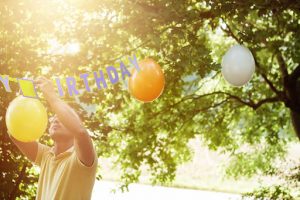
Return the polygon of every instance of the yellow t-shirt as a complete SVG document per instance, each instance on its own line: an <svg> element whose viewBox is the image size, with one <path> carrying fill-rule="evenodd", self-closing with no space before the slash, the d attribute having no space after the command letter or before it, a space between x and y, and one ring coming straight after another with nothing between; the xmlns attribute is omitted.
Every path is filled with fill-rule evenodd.
<svg viewBox="0 0 300 200"><path fill-rule="evenodd" d="M56 156L51 150L51 148L45 145L38 143L38 151L35 162L36 165L40 166L40 176L39 176L36 200L90 200L92 191L95 181L96 172L97 168L97 159L96 156L92 166L88 167L83 164L76 155L74 147L72 147L66 151Z"/></svg>

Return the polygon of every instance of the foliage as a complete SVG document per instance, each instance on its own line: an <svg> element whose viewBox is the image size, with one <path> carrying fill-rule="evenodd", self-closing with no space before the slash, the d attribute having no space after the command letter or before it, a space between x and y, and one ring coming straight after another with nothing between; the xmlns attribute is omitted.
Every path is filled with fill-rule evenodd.
<svg viewBox="0 0 300 200"><path fill-rule="evenodd" d="M294 166L287 167L285 166L288 170L278 169L276 170L275 174L282 179L283 179L283 183L279 185L272 185L268 187L263 186L256 190L252 192L244 194L243 197L247 199L247 197L252 197L256 200L262 200L266 199L275 200L279 199L286 200L295 200L300 198L300 184L299 186L300 180L300 166L295 166L295 163ZM274 175L274 172L269 173L273 175Z"/></svg>
<svg viewBox="0 0 300 200"><path fill-rule="evenodd" d="M295 200L295 199L290 193L290 191L288 187L285 187L278 185L274 186L268 187L259 188L261 189L254 191L253 193L249 193L249 194L245 196L249 196L254 197L255 200L262 200L266 199L275 200L279 199L286 200Z"/></svg>
<svg viewBox="0 0 300 200"><path fill-rule="evenodd" d="M186 143L197 135L202 136L210 148L231 152L233 161L229 168L232 175L251 175L257 172L271 169L273 161L277 156L284 157L285 143L296 138L291 125L290 110L299 112L299 87L296 87L300 69L299 10L300 6L298 1L279 0L273 1L265 0L247 1L191 0L115 0L89 1L72 0L5 0L0 2L0 74L8 74L14 77L27 77L31 78L43 75L49 78L70 76L102 69L109 65L116 65L121 60L128 64L127 57L136 54L138 58L151 57L157 60L163 68L166 78L166 86L163 95L151 104L143 104L131 98L126 90L126 84L109 85L108 89L96 91L93 77L88 78L94 91L80 95L78 105L73 97L63 98L81 109L85 108L88 112L82 115L97 145L99 156L114 156L118 158L116 164L122 167L124 186L138 180L142 166L148 166L154 183L173 181L177 166L192 157ZM23 166L31 167L10 142L7 136L4 117L8 104L14 97L18 85L14 85L14 93L7 93L1 87L0 112L0 133L1 199L7 199L26 194L29 185L36 180L25 169L24 176L19 176ZM220 73L220 62L223 54L233 43L241 43L251 49L256 61L257 72L246 86L239 88L232 87L225 83ZM80 44L80 52L73 54L54 50L70 43ZM24 187L19 186L17 179L23 179ZM78 79L78 88L84 88L83 83ZM251 148L250 153L242 148ZM247 165L248 170L242 170Z"/></svg>

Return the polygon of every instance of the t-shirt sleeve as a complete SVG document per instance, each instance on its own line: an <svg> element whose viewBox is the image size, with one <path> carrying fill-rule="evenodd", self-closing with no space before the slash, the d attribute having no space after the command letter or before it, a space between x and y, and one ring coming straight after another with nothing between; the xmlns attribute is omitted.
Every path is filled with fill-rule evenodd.
<svg viewBox="0 0 300 200"><path fill-rule="evenodd" d="M40 143L38 143L38 149L36 157L34 163L35 164L39 166L41 166L42 159L46 152L49 151L50 147L47 146Z"/></svg>
<svg viewBox="0 0 300 200"><path fill-rule="evenodd" d="M76 154L75 152L74 156L75 154L75 162L78 167L83 170L88 171L96 171L98 163L98 159L96 151L94 146L94 156L95 154L93 164L91 166L87 166L80 160Z"/></svg>

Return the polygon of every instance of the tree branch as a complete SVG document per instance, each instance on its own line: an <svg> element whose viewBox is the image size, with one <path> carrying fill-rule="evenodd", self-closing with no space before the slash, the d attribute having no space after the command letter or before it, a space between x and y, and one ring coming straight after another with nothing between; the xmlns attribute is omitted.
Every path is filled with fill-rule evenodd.
<svg viewBox="0 0 300 200"><path fill-rule="evenodd" d="M193 99L197 99L212 95L216 95L221 94L225 95L231 98L232 99L234 99L243 104L248 105L246 106L250 106L252 105L251 102L248 102L243 100L239 97L226 92L219 91L215 91L215 92L205 94L194 97L193 98Z"/></svg>
<svg viewBox="0 0 300 200"><path fill-rule="evenodd" d="M227 33L227 35L231 37L235 40L240 44L243 44L243 41L235 35L233 31L226 21L223 17L221 17L222 21L226 24L226 29L224 29L221 25L221 29L226 33Z"/></svg>
<svg viewBox="0 0 300 200"><path fill-rule="evenodd" d="M280 69L281 72L283 77L283 80L286 80L288 76L288 73L286 64L280 51L279 53L278 51L277 55L277 59Z"/></svg>
<svg viewBox="0 0 300 200"><path fill-rule="evenodd" d="M286 63L284 60L282 53L279 51L275 54L277 55L277 59L280 69L282 76L283 84L285 90L288 87L289 75Z"/></svg>
<svg viewBox="0 0 300 200"><path fill-rule="evenodd" d="M269 80L267 76L263 71L260 65L257 60L257 57L255 51L251 50L254 57L255 63L255 64L257 68L258 73L260 74L268 85L271 90L276 94L279 99L280 97L280 100L285 101L286 101L286 99L283 91L278 90L274 85L271 80Z"/></svg>
<svg viewBox="0 0 300 200"><path fill-rule="evenodd" d="M166 111L171 109L184 102L188 100L196 100L210 96L215 95L224 95L228 97L230 97L225 100L226 101L229 99L233 99L246 106L250 107L255 110L261 106L266 103L280 102L282 100L276 96L263 99L255 103L253 100L247 100L249 101L244 100L237 96L226 92L219 91L215 91L215 92L203 94L201 95L197 95L191 94L193 95L186 96L177 102L157 112L150 116L153 118ZM213 107L213 105L212 105L209 107Z"/></svg>
<svg viewBox="0 0 300 200"><path fill-rule="evenodd" d="M279 101L281 100L277 97L269 97L271 98L267 98L257 102L258 103L253 104L253 108L256 109L260 107L262 105L266 103L280 102Z"/></svg>
<svg viewBox="0 0 300 200"><path fill-rule="evenodd" d="M275 93L278 95L276 96L281 96L281 91L278 90L268 78L266 74L263 72L262 71L260 67L258 71L259 73L263 78L268 85L271 90Z"/></svg>
<svg viewBox="0 0 300 200"><path fill-rule="evenodd" d="M294 71L290 74L289 78L289 82L292 84L294 84L297 80L298 79L300 78L300 64L299 64Z"/></svg>
<svg viewBox="0 0 300 200"><path fill-rule="evenodd" d="M220 91L217 91L209 94L205 94L206 96L209 95L219 94L223 94L227 96L232 99L233 99L241 103L254 109L254 110L258 108L264 104L267 103L275 102L279 102L280 100L277 96L271 97L264 99L261 100L256 103L252 100L246 101L235 95L233 95L229 93ZM201 95L195 98L200 98L204 96L205 95Z"/></svg>

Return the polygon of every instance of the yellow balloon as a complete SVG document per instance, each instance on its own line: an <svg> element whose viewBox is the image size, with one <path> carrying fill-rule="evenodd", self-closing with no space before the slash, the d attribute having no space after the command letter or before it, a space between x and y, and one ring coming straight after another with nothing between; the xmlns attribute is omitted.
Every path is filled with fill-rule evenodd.
<svg viewBox="0 0 300 200"><path fill-rule="evenodd" d="M38 99L29 98L21 96L16 97L9 105L6 114L6 123L8 131L14 138L20 141L25 142L35 141L37 139L42 136L46 129L48 120L46 108L43 105Z"/></svg>

